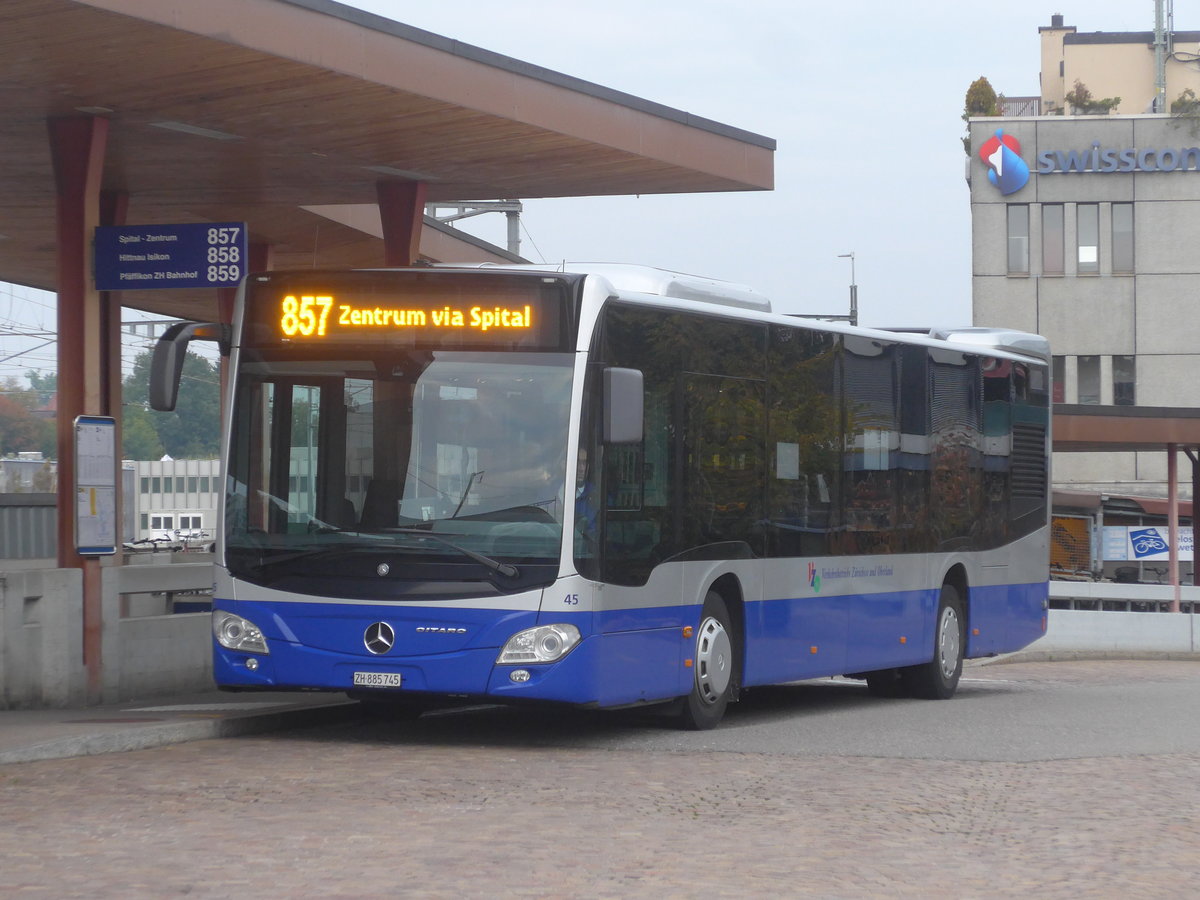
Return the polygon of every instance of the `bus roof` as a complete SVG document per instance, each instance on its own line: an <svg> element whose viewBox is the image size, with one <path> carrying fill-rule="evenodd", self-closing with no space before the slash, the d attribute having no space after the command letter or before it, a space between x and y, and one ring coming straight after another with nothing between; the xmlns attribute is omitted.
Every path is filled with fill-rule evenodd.
<svg viewBox="0 0 1200 900"><path fill-rule="evenodd" d="M603 278L618 294L639 294L668 299L699 302L769 314L773 312L770 299L750 286L647 266L610 263L519 264L506 265L485 263L474 265L438 264L450 267L537 271L576 274ZM877 332L912 335L912 339L924 338L930 341L957 345L960 349L1007 353L1050 362L1049 341L1042 336L1013 329L973 326L919 328L915 327L896 328L856 326L841 322L834 324L819 316L794 315L794 318L811 319L813 325L844 333Z"/></svg>
<svg viewBox="0 0 1200 900"><path fill-rule="evenodd" d="M615 291L622 293L638 293L667 298L695 301L752 310L766 314L772 311L770 299L750 286L705 277L676 272L648 266L605 263L565 263L557 265L518 264L510 266L484 264L479 267L566 273L594 276L606 279Z"/></svg>

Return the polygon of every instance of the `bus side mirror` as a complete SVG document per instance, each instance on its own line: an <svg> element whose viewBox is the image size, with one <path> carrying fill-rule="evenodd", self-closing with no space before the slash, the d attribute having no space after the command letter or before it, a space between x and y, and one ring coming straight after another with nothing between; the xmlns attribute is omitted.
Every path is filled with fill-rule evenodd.
<svg viewBox="0 0 1200 900"><path fill-rule="evenodd" d="M640 370L609 367L603 371L603 441L614 444L637 443L643 441L643 417L644 397L643 374Z"/></svg>
<svg viewBox="0 0 1200 900"><path fill-rule="evenodd" d="M156 344L152 355L149 391L149 401L152 408L158 411L171 411L175 409L182 370L186 355L187 345L193 340L212 340L218 342L223 355L229 353L231 326L214 323L180 323L169 327Z"/></svg>

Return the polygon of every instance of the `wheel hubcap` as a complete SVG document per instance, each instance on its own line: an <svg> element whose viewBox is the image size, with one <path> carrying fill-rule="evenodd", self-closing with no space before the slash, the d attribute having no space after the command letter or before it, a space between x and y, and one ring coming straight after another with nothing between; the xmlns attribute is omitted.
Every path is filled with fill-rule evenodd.
<svg viewBox="0 0 1200 900"><path fill-rule="evenodd" d="M953 677L958 664L961 648L961 634L957 612L953 608L948 606L943 611L941 619L938 638L940 663L943 676L948 680Z"/></svg>
<svg viewBox="0 0 1200 900"><path fill-rule="evenodd" d="M699 693L704 702L711 704L717 702L729 686L732 673L732 645L727 631L719 621L713 618L707 618L701 624L697 643L696 660L696 682Z"/></svg>

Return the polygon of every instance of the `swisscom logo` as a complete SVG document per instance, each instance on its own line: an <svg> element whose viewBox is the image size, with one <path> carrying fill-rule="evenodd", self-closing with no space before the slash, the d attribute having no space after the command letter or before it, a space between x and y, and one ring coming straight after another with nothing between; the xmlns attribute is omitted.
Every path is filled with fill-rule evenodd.
<svg viewBox="0 0 1200 900"><path fill-rule="evenodd" d="M1005 195L1012 194L1025 186L1029 179L1030 171L1028 166L1020 156L1021 148L1019 141L1011 135L1004 134L1002 130L997 130L994 136L984 143L979 152L979 156L988 167L988 180Z"/></svg>

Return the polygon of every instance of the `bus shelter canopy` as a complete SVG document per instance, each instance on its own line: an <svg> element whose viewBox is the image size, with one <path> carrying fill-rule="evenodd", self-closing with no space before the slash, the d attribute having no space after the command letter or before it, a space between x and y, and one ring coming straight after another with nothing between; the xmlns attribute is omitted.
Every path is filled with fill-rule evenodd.
<svg viewBox="0 0 1200 900"><path fill-rule="evenodd" d="M771 189L775 141L324 0L7 0L0 8L0 220L0 280L56 290L55 177L46 123L56 116L94 116L109 119L102 190L126 196L128 224L246 221L252 240L272 247L273 268L379 265L382 260L381 237L347 224L352 215L322 215L317 207L349 209L377 203L377 185L386 179L422 183L427 201L448 201ZM216 313L212 291L126 291L121 302L169 315L209 319Z"/></svg>
<svg viewBox="0 0 1200 900"><path fill-rule="evenodd" d="M1173 444L1180 450L1200 448L1200 409L1192 408L1055 404L1053 412L1053 450L1077 452L1165 451Z"/></svg>

